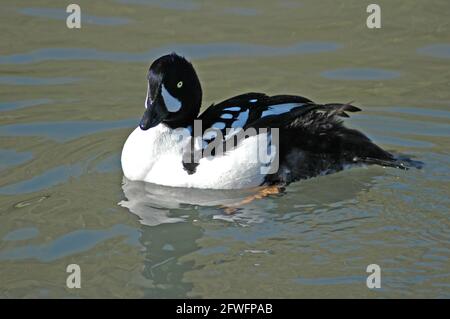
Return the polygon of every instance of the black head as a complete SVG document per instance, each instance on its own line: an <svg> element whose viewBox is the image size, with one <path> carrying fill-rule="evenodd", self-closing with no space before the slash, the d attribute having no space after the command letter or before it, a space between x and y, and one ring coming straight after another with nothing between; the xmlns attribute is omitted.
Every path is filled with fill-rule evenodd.
<svg viewBox="0 0 450 319"><path fill-rule="evenodd" d="M155 126L162 122L173 128L182 127L188 127L198 115L200 109L202 97L202 92L200 83L192 64L182 57L174 53L160 57L154 61L150 67L148 74L148 90L145 104L146 110L140 123L140 129L146 130Z"/></svg>

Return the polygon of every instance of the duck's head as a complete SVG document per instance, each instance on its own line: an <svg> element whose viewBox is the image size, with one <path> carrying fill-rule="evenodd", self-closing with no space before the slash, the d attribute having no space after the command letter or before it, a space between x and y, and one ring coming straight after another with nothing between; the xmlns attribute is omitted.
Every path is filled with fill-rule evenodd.
<svg viewBox="0 0 450 319"><path fill-rule="evenodd" d="M200 110L202 97L202 92L200 83L196 73L191 63L184 58L172 52L171 54L160 57L151 64L148 74L148 88L145 103L146 110L140 122L140 129L147 130L161 123L164 123L173 128L182 127L188 127L197 116Z"/></svg>

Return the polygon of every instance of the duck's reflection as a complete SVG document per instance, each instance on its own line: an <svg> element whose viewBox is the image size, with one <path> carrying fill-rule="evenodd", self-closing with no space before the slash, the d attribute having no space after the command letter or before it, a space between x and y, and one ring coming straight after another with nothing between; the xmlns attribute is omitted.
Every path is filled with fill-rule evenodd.
<svg viewBox="0 0 450 319"><path fill-rule="evenodd" d="M193 284L186 281L185 274L202 272L202 262L193 262L196 258L196 252L218 248L225 248L249 238L262 244L272 237L282 237L308 245L307 241L319 237L345 222L356 227L367 218L375 217L350 208L358 201L361 193L369 191L376 183L376 178L381 171L362 169L313 179L290 185L280 197L276 195L248 202L235 213L228 216L223 208L241 202L253 194L255 190L222 191L166 187L142 182L134 182L124 179L123 190L126 199L119 204L138 216L142 225L140 242L145 247L144 256L145 260L142 275L153 283L144 289L145 296L158 298L171 297L185 298L193 290ZM320 214L319 220L312 223L305 223L305 221L317 218ZM188 256L191 261L185 262L182 257ZM208 242L215 243L208 247ZM304 232L309 237L303 237ZM322 228L321 223L327 226Z"/></svg>
<svg viewBox="0 0 450 319"><path fill-rule="evenodd" d="M185 210L190 210L197 206L206 207L231 207L244 200L256 192L258 190L216 190L185 188L179 188L169 187L142 182L130 181L124 178L122 186L126 200L121 201L119 205L128 208L130 212L138 216L142 224L150 226L156 226L161 224L174 223L180 222L185 220L185 215L174 216L172 211L178 209Z"/></svg>
<svg viewBox="0 0 450 319"><path fill-rule="evenodd" d="M185 297L192 288L192 284L183 282L183 277L186 272L193 269L194 265L190 262L181 262L179 258L201 249L196 240L204 236L204 231L200 224L195 222L207 210L206 214L222 214L223 210L219 207L233 204L242 200L251 192L247 191L228 191L224 192L209 190L175 188L156 185L143 182L135 182L124 179L122 187L126 199L119 203L122 207L126 207L130 212L138 216L142 225L140 241L145 248L145 260L142 275L152 283L143 289L145 296L150 298L179 297Z"/></svg>

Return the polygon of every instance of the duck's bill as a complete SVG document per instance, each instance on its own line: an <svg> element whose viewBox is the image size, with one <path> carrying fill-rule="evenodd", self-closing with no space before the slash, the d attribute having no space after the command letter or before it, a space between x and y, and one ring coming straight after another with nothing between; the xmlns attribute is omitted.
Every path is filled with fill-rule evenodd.
<svg viewBox="0 0 450 319"><path fill-rule="evenodd" d="M158 125L159 124L167 117L167 112L164 112L161 110L155 105L149 105L144 113L139 125L142 130L147 130Z"/></svg>

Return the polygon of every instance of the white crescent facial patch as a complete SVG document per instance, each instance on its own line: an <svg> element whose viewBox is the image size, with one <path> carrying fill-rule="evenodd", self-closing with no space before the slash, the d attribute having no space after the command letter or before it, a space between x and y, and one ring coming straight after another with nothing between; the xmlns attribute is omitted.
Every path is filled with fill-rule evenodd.
<svg viewBox="0 0 450 319"><path fill-rule="evenodd" d="M147 102L149 98L149 94L150 90L149 85L148 83L147 89L147 93L144 104L145 108L147 108Z"/></svg>
<svg viewBox="0 0 450 319"><path fill-rule="evenodd" d="M161 90L161 93L166 107L169 112L176 112L180 110L181 106L181 102L170 94L165 87L163 83Z"/></svg>

